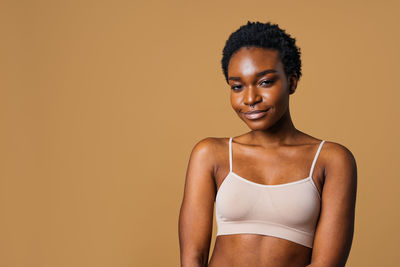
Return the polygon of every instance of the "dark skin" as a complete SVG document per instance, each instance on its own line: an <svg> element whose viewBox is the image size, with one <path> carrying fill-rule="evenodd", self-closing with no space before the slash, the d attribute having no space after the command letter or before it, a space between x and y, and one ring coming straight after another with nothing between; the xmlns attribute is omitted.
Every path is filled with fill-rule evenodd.
<svg viewBox="0 0 400 267"><path fill-rule="evenodd" d="M195 145L191 154L186 175L184 194L179 217L179 236L182 267L208 266L213 267L242 267L246 266L259 267L334 267L345 266L350 250L353 238L357 181L357 169L354 157L346 147L337 143L326 141L322 148L315 166L312 178L321 196L321 209L314 238L313 249L282 238L255 234L238 234L217 236L213 253L208 263L213 220L215 197L221 184L229 172L228 138L210 138L202 140ZM253 182L271 185L288 183L307 177L315 154L321 140L304 133L295 128L291 119L289 107L289 96L295 92L298 80L296 74L286 75L284 67L276 50L254 47L243 47L232 56L228 66L229 85L231 89L231 103L234 110L252 131L233 138L232 146L233 152L233 172ZM251 110L262 110L269 108L263 117L249 120L243 113ZM273 70L266 74L265 70Z"/></svg>

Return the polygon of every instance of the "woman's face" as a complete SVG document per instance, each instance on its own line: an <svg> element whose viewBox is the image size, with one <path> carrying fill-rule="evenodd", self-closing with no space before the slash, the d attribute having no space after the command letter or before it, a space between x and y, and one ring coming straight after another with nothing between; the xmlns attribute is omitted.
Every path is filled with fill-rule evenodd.
<svg viewBox="0 0 400 267"><path fill-rule="evenodd" d="M264 130L269 128L275 124L289 109L289 95L293 93L296 88L297 80L295 76L287 77L285 73L284 68L279 56L279 52L276 50L257 47L243 47L235 52L231 58L228 65L228 81L231 88L231 105L241 119L253 130ZM256 111L252 115L247 112Z"/></svg>

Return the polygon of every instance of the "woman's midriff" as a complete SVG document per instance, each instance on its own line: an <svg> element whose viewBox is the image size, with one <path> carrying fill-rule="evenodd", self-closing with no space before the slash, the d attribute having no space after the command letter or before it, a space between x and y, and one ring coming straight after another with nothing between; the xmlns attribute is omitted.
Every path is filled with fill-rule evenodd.
<svg viewBox="0 0 400 267"><path fill-rule="evenodd" d="M256 267L304 267L310 264L312 249L302 245L280 238L270 236L251 234L236 234L232 235L223 235L217 236L213 252L208 265L210 267L243 267L247 266Z"/></svg>

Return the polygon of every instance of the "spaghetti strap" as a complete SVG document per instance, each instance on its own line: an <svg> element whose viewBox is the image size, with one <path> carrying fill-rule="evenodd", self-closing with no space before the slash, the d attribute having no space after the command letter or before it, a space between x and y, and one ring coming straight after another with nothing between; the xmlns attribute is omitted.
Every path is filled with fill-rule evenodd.
<svg viewBox="0 0 400 267"><path fill-rule="evenodd" d="M230 168L230 172L232 172L232 137L230 137L229 142L229 160Z"/></svg>
<svg viewBox="0 0 400 267"><path fill-rule="evenodd" d="M312 164L310 171L309 177L312 177L313 171L318 157L323 144L324 144L325 140L322 140L317 151Z"/></svg>

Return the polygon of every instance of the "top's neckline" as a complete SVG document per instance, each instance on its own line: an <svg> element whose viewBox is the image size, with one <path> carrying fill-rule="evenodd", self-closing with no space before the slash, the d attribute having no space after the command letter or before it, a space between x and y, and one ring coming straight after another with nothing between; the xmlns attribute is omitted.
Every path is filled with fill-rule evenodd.
<svg viewBox="0 0 400 267"><path fill-rule="evenodd" d="M270 185L258 183L251 181L239 175L232 171L230 171L227 176L228 176L231 174L232 174L236 177L246 182L256 186L263 187L279 187L296 184L303 182L304 182L311 179L311 176L306 177L302 179L293 181L291 182L279 184L274 184ZM225 178L224 181L226 178L225 176Z"/></svg>

